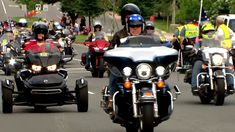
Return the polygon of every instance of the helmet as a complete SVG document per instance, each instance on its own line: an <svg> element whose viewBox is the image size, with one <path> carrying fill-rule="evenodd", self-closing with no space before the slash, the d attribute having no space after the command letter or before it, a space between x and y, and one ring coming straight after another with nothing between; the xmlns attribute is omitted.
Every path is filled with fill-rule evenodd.
<svg viewBox="0 0 235 132"><path fill-rule="evenodd" d="M127 20L127 30L129 33L129 28L135 26L141 26L142 28L142 33L144 29L144 24L145 26L144 21L144 20L142 16L138 14L132 14L134 15L130 15Z"/></svg>
<svg viewBox="0 0 235 132"><path fill-rule="evenodd" d="M149 29L154 30L155 29L154 24L154 23L150 21L146 21L145 29Z"/></svg>
<svg viewBox="0 0 235 132"><path fill-rule="evenodd" d="M53 28L56 30L62 30L63 29L59 22L54 22L53 24Z"/></svg>
<svg viewBox="0 0 235 132"><path fill-rule="evenodd" d="M45 35L45 38L43 39L46 39L46 37L48 34L48 25L46 23L42 22L38 22L38 24L37 22L33 28L33 32L36 38L37 39L38 39L37 36L40 32L41 33Z"/></svg>
<svg viewBox="0 0 235 132"><path fill-rule="evenodd" d="M210 23L205 23L205 24L201 26L201 30L202 32L207 31L215 31L215 29L214 25L213 25Z"/></svg>
<svg viewBox="0 0 235 132"><path fill-rule="evenodd" d="M23 27L27 27L27 20L25 18L21 18L20 20L19 18L18 25L18 26Z"/></svg>
<svg viewBox="0 0 235 132"><path fill-rule="evenodd" d="M93 25L94 29L94 32L96 27L100 27L100 31L102 28L102 23L99 21L95 21Z"/></svg>
<svg viewBox="0 0 235 132"><path fill-rule="evenodd" d="M138 14L139 14L140 16L141 12L138 6L132 3L127 3L129 4L126 4L122 7L121 12L121 17L122 25L125 25L126 23L126 21L125 20L127 15Z"/></svg>

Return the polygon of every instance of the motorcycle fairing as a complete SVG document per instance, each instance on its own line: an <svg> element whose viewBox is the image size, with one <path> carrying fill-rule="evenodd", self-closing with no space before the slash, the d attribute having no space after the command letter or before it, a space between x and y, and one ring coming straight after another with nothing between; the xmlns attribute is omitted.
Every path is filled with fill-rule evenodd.
<svg viewBox="0 0 235 132"><path fill-rule="evenodd" d="M116 66L120 66L124 64L128 66L129 65L140 62L151 62L155 63L159 65L164 65L166 66L173 62L177 60L177 57L178 55L176 50L162 46L158 46L160 47L141 47L137 48L129 47L118 47L114 49L107 51L104 55L104 59L109 63Z"/></svg>

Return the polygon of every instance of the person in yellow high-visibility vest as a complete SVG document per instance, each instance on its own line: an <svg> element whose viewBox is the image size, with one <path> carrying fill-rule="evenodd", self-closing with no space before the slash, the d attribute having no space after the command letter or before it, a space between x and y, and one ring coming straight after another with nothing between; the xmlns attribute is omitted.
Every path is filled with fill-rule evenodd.
<svg viewBox="0 0 235 132"><path fill-rule="evenodd" d="M196 38L198 37L199 31L198 26L194 25L192 20L189 20L188 24L185 25L181 31L180 35L180 39L181 49L183 49L185 45L194 45L195 43Z"/></svg>
<svg viewBox="0 0 235 132"><path fill-rule="evenodd" d="M172 42L173 44L173 48L177 50L179 50L181 48L180 45L180 35L182 30L184 26L184 22L183 21L179 21L178 25L179 23L179 25L176 29L176 31L173 36Z"/></svg>
<svg viewBox="0 0 235 132"><path fill-rule="evenodd" d="M224 23L224 19L220 17L217 17L216 20L217 29L216 34L216 40L219 40L221 45L221 47L229 49L232 47L231 37L232 38L234 34L232 30L227 26Z"/></svg>

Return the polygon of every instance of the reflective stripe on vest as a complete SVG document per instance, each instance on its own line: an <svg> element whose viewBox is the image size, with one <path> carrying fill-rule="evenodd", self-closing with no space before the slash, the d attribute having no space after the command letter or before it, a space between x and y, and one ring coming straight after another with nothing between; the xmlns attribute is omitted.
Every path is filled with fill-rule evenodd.
<svg viewBox="0 0 235 132"><path fill-rule="evenodd" d="M198 35L198 31L199 33L198 28L198 27L193 24L188 24L186 25L185 26L185 37L188 38L196 38Z"/></svg>
<svg viewBox="0 0 235 132"><path fill-rule="evenodd" d="M179 26L178 28L177 26L178 32L178 37L180 40L180 35L182 30L184 26Z"/></svg>
<svg viewBox="0 0 235 132"><path fill-rule="evenodd" d="M231 48L231 40L229 31L228 27L224 24L222 24L218 27L221 28L223 30L224 36L224 40L221 41L221 47L226 48Z"/></svg>

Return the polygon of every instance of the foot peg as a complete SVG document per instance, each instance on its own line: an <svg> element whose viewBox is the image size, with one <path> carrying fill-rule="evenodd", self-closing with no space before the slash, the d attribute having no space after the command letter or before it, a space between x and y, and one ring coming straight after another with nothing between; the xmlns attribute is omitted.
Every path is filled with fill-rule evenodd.
<svg viewBox="0 0 235 132"><path fill-rule="evenodd" d="M179 94L180 96L181 92L177 85L174 86L175 93L175 97L173 98L174 102L178 97Z"/></svg>

